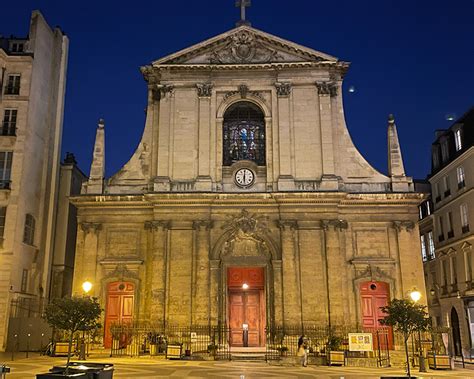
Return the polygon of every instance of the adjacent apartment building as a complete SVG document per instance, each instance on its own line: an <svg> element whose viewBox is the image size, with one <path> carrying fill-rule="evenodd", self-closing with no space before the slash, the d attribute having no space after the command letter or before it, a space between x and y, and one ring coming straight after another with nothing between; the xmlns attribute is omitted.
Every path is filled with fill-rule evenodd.
<svg viewBox="0 0 474 379"><path fill-rule="evenodd" d="M437 325L450 327L452 335L451 353L459 356L462 352L466 355L474 354L474 289L473 266L474 225L471 224L474 218L474 106L447 130L436 131L436 139L432 145L432 171L429 178L432 192L431 197L420 206L420 232L422 255L424 262L425 275L431 315Z"/></svg>
<svg viewBox="0 0 474 379"><path fill-rule="evenodd" d="M28 38L0 37L0 113L2 120L0 134L0 350L4 349L10 313L23 309L39 312L49 287L51 251L54 238L53 231L58 182L60 147L62 130L68 49L68 39L59 28L51 29L39 11L32 11Z"/></svg>

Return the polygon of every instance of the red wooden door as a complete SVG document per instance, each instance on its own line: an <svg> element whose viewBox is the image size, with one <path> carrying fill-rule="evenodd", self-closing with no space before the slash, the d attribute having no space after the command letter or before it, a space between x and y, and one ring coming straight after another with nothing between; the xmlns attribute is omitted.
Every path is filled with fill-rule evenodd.
<svg viewBox="0 0 474 379"><path fill-rule="evenodd" d="M227 273L227 281L229 293L229 325L231 329L231 346L243 346L243 324L248 325L248 346L264 346L265 314L264 289L264 271L263 267L230 267Z"/></svg>
<svg viewBox="0 0 474 379"><path fill-rule="evenodd" d="M231 346L244 346L243 334L244 324L248 326L248 347L261 346L261 312L260 299L261 295L260 290L247 291L243 290L239 290L237 291L230 291L229 296L229 308L230 312L229 319L229 325L231 329Z"/></svg>
<svg viewBox="0 0 474 379"><path fill-rule="evenodd" d="M112 344L112 335L111 337L110 327L115 324L131 323L133 319L134 297L134 287L133 283L121 282L116 282L108 284L107 299L105 317L105 328L104 345L106 348L110 348Z"/></svg>
<svg viewBox="0 0 474 379"><path fill-rule="evenodd" d="M382 331L381 344L388 345L389 350L393 348L393 336L391 327L386 327L381 324L379 320L384 318L385 315L379 307L387 306L390 298L389 287L388 283L371 281L369 282L364 282L360 284L362 323L363 328L368 332L374 332L377 330L387 331L386 333ZM374 347L377 342L374 334Z"/></svg>

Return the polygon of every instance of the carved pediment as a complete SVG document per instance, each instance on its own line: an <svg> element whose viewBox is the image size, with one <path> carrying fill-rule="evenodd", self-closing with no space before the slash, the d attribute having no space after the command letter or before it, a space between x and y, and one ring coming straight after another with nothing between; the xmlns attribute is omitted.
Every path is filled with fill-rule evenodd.
<svg viewBox="0 0 474 379"><path fill-rule="evenodd" d="M337 63L337 58L291 42L253 28L249 26L241 26L227 32L153 62L153 65L168 65L172 64L181 65L202 65L215 64L219 65L236 64L286 63L331 61Z"/></svg>

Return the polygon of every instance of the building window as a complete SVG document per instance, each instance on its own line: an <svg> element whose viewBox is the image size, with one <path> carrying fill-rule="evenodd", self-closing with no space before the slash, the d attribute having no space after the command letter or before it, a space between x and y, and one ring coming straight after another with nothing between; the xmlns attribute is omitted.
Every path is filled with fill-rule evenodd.
<svg viewBox="0 0 474 379"><path fill-rule="evenodd" d="M10 51L14 53L20 53L24 51L24 43L14 42L12 43L11 44Z"/></svg>
<svg viewBox="0 0 474 379"><path fill-rule="evenodd" d="M436 255L435 256L435 251L434 240L432 231L431 230L428 234L428 241L429 255L429 259L434 259Z"/></svg>
<svg viewBox="0 0 474 379"><path fill-rule="evenodd" d="M7 136L14 136L15 134L17 119L17 110L15 109L5 109L4 114L4 116L2 128L2 135Z"/></svg>
<svg viewBox="0 0 474 379"><path fill-rule="evenodd" d="M18 74L8 75L7 85L5 89L5 94L10 95L19 95L20 91L20 79L22 77Z"/></svg>
<svg viewBox="0 0 474 379"><path fill-rule="evenodd" d="M467 204L464 203L460 205L461 222L462 232L463 233L465 233L469 232L469 228L468 209Z"/></svg>
<svg viewBox="0 0 474 379"><path fill-rule="evenodd" d="M442 162L444 163L448 161L449 159L449 147L447 139L441 142L441 152Z"/></svg>
<svg viewBox="0 0 474 379"><path fill-rule="evenodd" d="M447 215L447 222L448 230L447 235L448 239L454 237L453 225L452 218L452 212L448 212Z"/></svg>
<svg viewBox="0 0 474 379"><path fill-rule="evenodd" d="M451 282L452 284L456 284L458 283L457 278L457 261L456 256L452 256L450 262L451 260Z"/></svg>
<svg viewBox="0 0 474 379"><path fill-rule="evenodd" d="M426 203L426 207L427 215L431 215L431 208L430 201L429 199Z"/></svg>
<svg viewBox="0 0 474 379"><path fill-rule="evenodd" d="M265 124L263 112L255 104L244 101L232 105L226 112L224 116L223 129L223 166L230 166L234 163L241 160L250 160L261 166L265 166Z"/></svg>
<svg viewBox="0 0 474 379"><path fill-rule="evenodd" d="M449 180L448 176L444 176L443 179L444 193L444 197L446 197L450 196L451 193L450 192Z"/></svg>
<svg viewBox="0 0 474 379"><path fill-rule="evenodd" d="M25 220L24 231L23 242L29 245L33 245L34 243L35 225L35 221L34 217L30 214L26 214Z"/></svg>
<svg viewBox="0 0 474 379"><path fill-rule="evenodd" d="M472 250L468 248L469 249L464 250L465 269L466 277L466 282L472 282L473 277L472 276Z"/></svg>
<svg viewBox="0 0 474 379"><path fill-rule="evenodd" d="M0 239L3 239L4 235L5 228L6 214L6 207L0 207Z"/></svg>
<svg viewBox="0 0 474 379"><path fill-rule="evenodd" d="M456 151L458 151L462 149L462 136L461 129L456 129L454 133L455 141L455 147Z"/></svg>
<svg viewBox="0 0 474 379"><path fill-rule="evenodd" d="M439 229L439 233L438 238L439 242L445 241L444 240L444 232L443 221L443 217L441 216L439 216L438 223Z"/></svg>
<svg viewBox="0 0 474 379"><path fill-rule="evenodd" d="M422 259L423 261L427 261L427 253L426 248L424 235L423 235L421 236L420 237L421 247Z"/></svg>
<svg viewBox="0 0 474 379"><path fill-rule="evenodd" d="M21 287L21 291L22 293L26 293L27 292L28 278L28 270L24 269L23 270L22 274Z"/></svg>
<svg viewBox="0 0 474 379"><path fill-rule="evenodd" d="M439 182L437 182L434 184L433 191L436 203L440 201L441 201L441 197L440 193Z"/></svg>
<svg viewBox="0 0 474 379"><path fill-rule="evenodd" d="M447 293L448 282L447 267L446 269L447 261L442 259L441 264L443 279L443 292L446 293Z"/></svg>
<svg viewBox="0 0 474 379"><path fill-rule="evenodd" d="M12 161L13 152L0 152L0 189L9 189L10 187L10 181Z"/></svg>
<svg viewBox="0 0 474 379"><path fill-rule="evenodd" d="M457 173L458 189L465 187L465 174L464 170L462 166L458 167L457 168Z"/></svg>

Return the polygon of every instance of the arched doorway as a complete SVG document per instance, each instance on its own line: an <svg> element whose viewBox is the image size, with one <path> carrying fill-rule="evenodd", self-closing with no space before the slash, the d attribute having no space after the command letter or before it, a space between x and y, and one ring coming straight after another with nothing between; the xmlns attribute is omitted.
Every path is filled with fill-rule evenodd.
<svg viewBox="0 0 474 379"><path fill-rule="evenodd" d="M131 323L133 319L134 299L134 284L129 282L113 282L108 284L107 289L107 298L105 314L105 324L104 347L110 348L112 344L112 337L110 327L115 324Z"/></svg>
<svg viewBox="0 0 474 379"><path fill-rule="evenodd" d="M453 339L454 352L456 356L461 356L462 352L461 341L460 328L458 315L456 310L453 306L451 312L451 323Z"/></svg>
<svg viewBox="0 0 474 379"><path fill-rule="evenodd" d="M390 297L389 283L384 282L369 281L360 283L361 310L362 324L364 330L374 332L377 330L387 330L383 335L387 337L381 339L381 346L389 349L393 349L393 336L392 329L382 325L379 320L384 318L385 315L380 308L388 305ZM374 345L378 342L374 340Z"/></svg>
<svg viewBox="0 0 474 379"><path fill-rule="evenodd" d="M230 166L236 162L246 160L253 161L259 166L265 166L265 124L264 113L258 106L251 102L247 101L240 101L230 106L226 111L224 115L223 128L223 166Z"/></svg>

